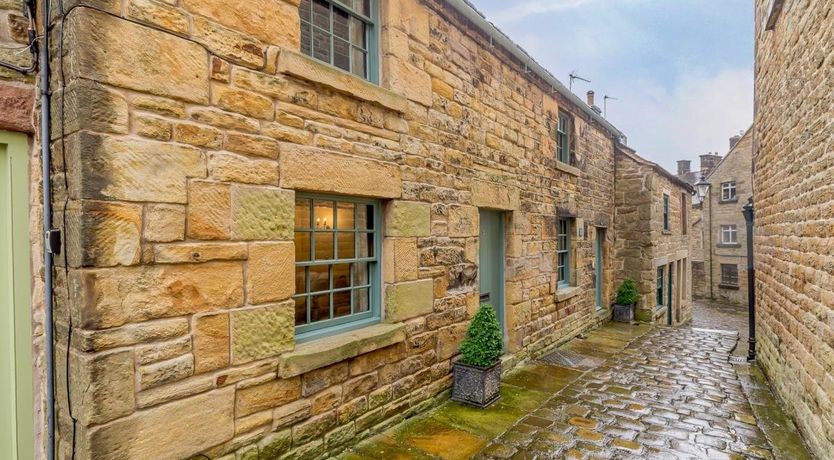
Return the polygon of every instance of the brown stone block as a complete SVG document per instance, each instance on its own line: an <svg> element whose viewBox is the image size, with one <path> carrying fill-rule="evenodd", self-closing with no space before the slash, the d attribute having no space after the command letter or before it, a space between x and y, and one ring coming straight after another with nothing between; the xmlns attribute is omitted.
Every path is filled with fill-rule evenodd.
<svg viewBox="0 0 834 460"><path fill-rule="evenodd" d="M153 112L165 116L173 118L184 118L186 114L185 106L182 102L176 101L170 99L140 94L136 94L131 97L130 102L134 109Z"/></svg>
<svg viewBox="0 0 834 460"><path fill-rule="evenodd" d="M163 141L170 141L172 134L172 127L171 123L164 119L156 117L139 115L134 117L133 123L136 134L140 135L140 136Z"/></svg>
<svg viewBox="0 0 834 460"><path fill-rule="evenodd" d="M102 267L120 265L134 265L140 263L140 246L142 222L142 206L137 204L85 200L81 202L71 202L67 210L67 224L66 247L70 266L95 266Z"/></svg>
<svg viewBox="0 0 834 460"><path fill-rule="evenodd" d="M243 304L243 275L241 263L229 262L210 262L203 264L131 267L75 271L71 273L72 288L79 296L79 325L85 328L105 328L118 326L130 322L139 322L153 319L185 315L218 308L233 308Z"/></svg>
<svg viewBox="0 0 834 460"><path fill-rule="evenodd" d="M232 29L244 31L256 38L264 42L292 49L298 49L300 45L300 24L297 1L290 2L270 0L251 0L237 4L232 9L225 0L183 0L182 5L186 10L211 19Z"/></svg>
<svg viewBox="0 0 834 460"><path fill-rule="evenodd" d="M205 147L211 149L218 149L222 146L223 136L221 131L217 129L209 127L192 124L179 123L174 126L173 137L175 141L201 147Z"/></svg>
<svg viewBox="0 0 834 460"><path fill-rule="evenodd" d="M231 204L231 238L237 240L278 240L289 241L293 239L294 219L294 191L268 187L246 186L236 186L232 189Z"/></svg>
<svg viewBox="0 0 834 460"><path fill-rule="evenodd" d="M300 378L294 378L290 379L276 379L263 384L238 390L236 395L235 412L237 417L249 415L266 409L275 408L284 404L292 402L300 398Z"/></svg>
<svg viewBox="0 0 834 460"><path fill-rule="evenodd" d="M145 209L145 220L143 234L145 240L151 242L165 242L180 241L184 239L186 218L185 206L180 205L158 204L149 204Z"/></svg>
<svg viewBox="0 0 834 460"><path fill-rule="evenodd" d="M249 259L247 271L247 299L250 304L257 304L288 299L295 293L295 257L294 242L284 243L254 243L249 246Z"/></svg>
<svg viewBox="0 0 834 460"><path fill-rule="evenodd" d="M451 326L438 330L437 337L437 360L443 360L448 359L459 353L459 346L465 336L468 325L465 323L464 323Z"/></svg>
<svg viewBox="0 0 834 460"><path fill-rule="evenodd" d="M134 413L134 354L132 350L115 350L96 354L77 353L73 350L70 354L70 379L73 384L70 388L75 410L73 414L82 425L100 424ZM61 356L66 352L59 349Z"/></svg>
<svg viewBox="0 0 834 460"><path fill-rule="evenodd" d="M256 133L260 130L260 125L258 121L236 113L228 112L213 108L197 108L190 111L190 115L192 120L220 128L241 131L249 133Z"/></svg>
<svg viewBox="0 0 834 460"><path fill-rule="evenodd" d="M174 340L141 345L136 347L135 351L136 357L136 362L141 365L145 365L167 360L192 352L192 341L190 336L185 336Z"/></svg>
<svg viewBox="0 0 834 460"><path fill-rule="evenodd" d="M343 362L302 374L302 395L306 397L314 394L328 387L344 382L348 377L348 362Z"/></svg>
<svg viewBox="0 0 834 460"><path fill-rule="evenodd" d="M64 118L63 132L67 134L86 129L91 131L125 134L129 132L129 112L127 100L119 93L96 82L88 80L78 80L67 86L62 96L66 98L62 105L53 103L52 114L53 120L60 120L61 110L63 110ZM61 134L61 128L60 123L53 123L52 139L57 139Z"/></svg>
<svg viewBox="0 0 834 460"><path fill-rule="evenodd" d="M199 316L194 319L193 350L195 361L195 374L206 372L226 367L230 361L230 338L229 317L227 313Z"/></svg>
<svg viewBox="0 0 834 460"><path fill-rule="evenodd" d="M385 261L383 265L384 277L385 282L390 283L416 280L419 274L419 258L416 238L385 238L383 242L383 254Z"/></svg>
<svg viewBox="0 0 834 460"><path fill-rule="evenodd" d="M279 178L278 167L278 163L270 160L257 160L234 154L218 152L210 154L208 159L209 177L216 180L223 181L261 185L278 185Z"/></svg>
<svg viewBox="0 0 834 460"><path fill-rule="evenodd" d="M428 44L430 36L429 19L429 10L422 3L415 0L401 0L396 2L383 2L381 6L381 15L383 23L403 30L420 43Z"/></svg>
<svg viewBox="0 0 834 460"><path fill-rule="evenodd" d="M295 339L294 318L294 302L290 300L279 304L232 312L232 356L234 365L261 359L277 356L281 353L293 349Z"/></svg>
<svg viewBox="0 0 834 460"><path fill-rule="evenodd" d="M192 375L194 362L193 355L189 353L175 358L140 367L139 372L139 385L142 390L147 389L184 379Z"/></svg>
<svg viewBox="0 0 834 460"><path fill-rule="evenodd" d="M283 78L239 67L235 67L232 71L232 82L234 86L275 98L285 97L288 92L288 87L287 80Z"/></svg>
<svg viewBox="0 0 834 460"><path fill-rule="evenodd" d="M130 0L127 9L127 16L141 22L151 24L181 35L188 35L188 17L185 13L178 9L156 0Z"/></svg>
<svg viewBox="0 0 834 460"><path fill-rule="evenodd" d="M224 147L228 150L239 153L258 156L273 159L277 159L280 151L280 144L270 137L251 135L236 133L228 133L225 138Z"/></svg>
<svg viewBox="0 0 834 460"><path fill-rule="evenodd" d="M292 425L310 416L312 405L310 401L305 399L282 405L276 408L273 412L273 431Z"/></svg>
<svg viewBox="0 0 834 460"><path fill-rule="evenodd" d="M215 239L228 239L231 234L231 187L227 184L202 181L195 181L190 184L189 191L189 200L187 234L189 238L208 240Z"/></svg>
<svg viewBox="0 0 834 460"><path fill-rule="evenodd" d="M263 67L265 62L265 45L252 37L210 21L202 16L192 16L193 29L192 34L193 39L207 47L211 52L231 62L249 67L258 69ZM206 72L208 71L207 60L203 63ZM227 8L227 13L231 10Z"/></svg>
<svg viewBox="0 0 834 460"><path fill-rule="evenodd" d="M409 99L422 105L430 107L432 104L432 86L431 77L424 71L412 65L409 61L389 55L383 57L383 85L393 91L404 95Z"/></svg>
<svg viewBox="0 0 834 460"><path fill-rule="evenodd" d="M388 322L397 322L431 313L434 306L434 284L432 279L424 279L422 280L393 284L386 286L385 295L385 320Z"/></svg>
<svg viewBox="0 0 834 460"><path fill-rule="evenodd" d="M322 435L336 426L336 413L333 411L318 416L312 417L306 421L293 427L292 432L294 445L302 445L309 441Z"/></svg>
<svg viewBox="0 0 834 460"><path fill-rule="evenodd" d="M448 227L448 233L450 237L472 237L479 236L479 211L477 207L471 206L456 206L449 206Z"/></svg>
<svg viewBox="0 0 834 460"><path fill-rule="evenodd" d="M207 103L209 93L208 80L208 53L196 43L174 35L143 26L88 8L72 9L67 21L65 41L68 45L68 80L87 78L96 81L152 94L199 103Z"/></svg>
<svg viewBox="0 0 834 460"><path fill-rule="evenodd" d="M79 458L95 458L99 460L140 460L166 458L185 458L202 451L208 446L212 446L231 439L234 435L234 409L235 399L234 388L230 387L172 402L145 410L109 424L82 430L79 434ZM154 433L154 436L142 436L141 433Z"/></svg>
<svg viewBox="0 0 834 460"><path fill-rule="evenodd" d="M246 260L248 253L248 249L245 243L181 243L158 245L153 246L154 263L196 263L213 261L218 260Z"/></svg>
<svg viewBox="0 0 834 460"><path fill-rule="evenodd" d="M482 208L511 211L519 209L520 204L519 191L514 186L492 182L478 181L473 181L472 186L472 204L478 208Z"/></svg>
<svg viewBox="0 0 834 460"><path fill-rule="evenodd" d="M212 104L226 110L242 114L251 117L266 120L272 120L274 115L274 107L273 103L270 99L255 93L219 84L212 84Z"/></svg>

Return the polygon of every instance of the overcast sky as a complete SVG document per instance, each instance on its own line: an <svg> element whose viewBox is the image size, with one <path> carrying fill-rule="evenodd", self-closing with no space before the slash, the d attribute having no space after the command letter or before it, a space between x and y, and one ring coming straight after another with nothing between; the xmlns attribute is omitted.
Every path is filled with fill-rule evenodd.
<svg viewBox="0 0 834 460"><path fill-rule="evenodd" d="M478 9L567 86L569 73L573 70L593 83L575 82L572 90L584 99L585 91L594 89L600 108L605 94L619 99L608 103L608 119L628 136L628 144L645 157L675 173L677 159L691 159L697 169L699 154L711 152L727 153L729 137L747 129L753 121L753 0L472 0Z"/></svg>

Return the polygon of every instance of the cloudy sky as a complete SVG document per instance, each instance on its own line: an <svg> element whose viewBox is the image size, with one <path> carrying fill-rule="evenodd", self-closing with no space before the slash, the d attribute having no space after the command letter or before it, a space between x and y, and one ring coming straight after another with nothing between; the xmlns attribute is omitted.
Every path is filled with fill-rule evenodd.
<svg viewBox="0 0 834 460"><path fill-rule="evenodd" d="M595 90L600 108L605 94L618 98L608 102L608 119L629 137L628 143L642 155L675 172L677 159L691 159L695 168L698 163L698 155L709 152L727 153L729 137L750 127L753 114L753 0L472 0L478 9L566 85L571 71L591 80L591 84L575 81L573 91L584 98L586 90Z"/></svg>

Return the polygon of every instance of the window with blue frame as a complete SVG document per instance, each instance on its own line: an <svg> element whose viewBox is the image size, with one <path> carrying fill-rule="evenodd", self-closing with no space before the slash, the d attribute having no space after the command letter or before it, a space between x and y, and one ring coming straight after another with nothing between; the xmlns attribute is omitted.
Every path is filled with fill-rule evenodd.
<svg viewBox="0 0 834 460"><path fill-rule="evenodd" d="M379 321L379 237L380 219L379 202L371 200L299 194L296 199L295 210L296 293L294 297L296 334L298 339L310 338L373 323Z"/></svg>
<svg viewBox="0 0 834 460"><path fill-rule="evenodd" d="M570 248L571 240L570 236L571 224L572 219L564 218L558 219L557 246L557 261L558 287L565 287L570 285Z"/></svg>
<svg viewBox="0 0 834 460"><path fill-rule="evenodd" d="M301 0L299 10L301 21L301 52L314 58L373 82L378 80L377 44L378 40L378 20L376 0Z"/></svg>
<svg viewBox="0 0 834 460"><path fill-rule="evenodd" d="M670 230L670 200L669 195L663 194L663 228L666 232Z"/></svg>
<svg viewBox="0 0 834 460"><path fill-rule="evenodd" d="M570 116L564 112L559 112L556 132L557 154L557 160L566 164L570 164L571 125L572 127Z"/></svg>

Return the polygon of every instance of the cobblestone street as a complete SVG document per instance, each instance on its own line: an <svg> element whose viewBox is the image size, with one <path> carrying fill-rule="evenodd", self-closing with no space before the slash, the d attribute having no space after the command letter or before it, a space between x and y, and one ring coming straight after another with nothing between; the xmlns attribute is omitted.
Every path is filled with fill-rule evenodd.
<svg viewBox="0 0 834 460"><path fill-rule="evenodd" d="M734 332L721 332L717 329L741 328L742 321L729 322L727 318L696 318L695 323L709 330L689 326L677 328L637 326L612 323L560 347L556 353L521 367L503 378L501 400L487 410L473 409L449 402L430 412L413 418L365 442L343 456L347 459L371 458L382 459L432 458L533 459L567 458L586 459L680 459L798 459L809 458L792 422L783 414L757 366L735 365L728 362L739 335ZM712 305L700 305L698 314L711 314Z"/></svg>
<svg viewBox="0 0 834 460"><path fill-rule="evenodd" d="M748 307L744 306L725 304L701 299L693 301L693 318L691 323L692 327L707 329L736 331L739 335L739 341L733 353L734 356L747 356L748 348L749 327L748 322Z"/></svg>

